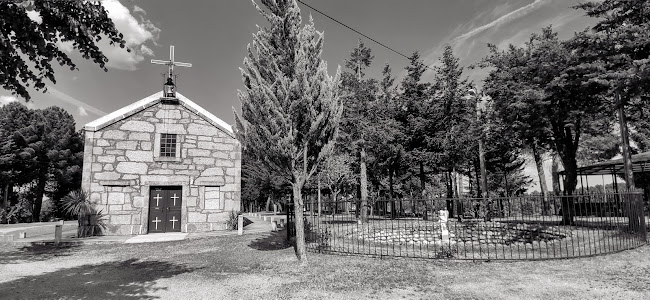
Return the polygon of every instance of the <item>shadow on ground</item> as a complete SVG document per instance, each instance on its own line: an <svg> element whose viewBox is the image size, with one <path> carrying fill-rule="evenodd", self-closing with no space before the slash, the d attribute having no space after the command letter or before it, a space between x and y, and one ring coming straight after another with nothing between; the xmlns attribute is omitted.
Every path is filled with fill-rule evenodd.
<svg viewBox="0 0 650 300"><path fill-rule="evenodd" d="M272 232L269 234L256 239L252 241L248 246L254 249L264 251L280 250L285 249L292 247L292 246L286 239L287 235L286 230L281 230L283 231Z"/></svg>
<svg viewBox="0 0 650 300"><path fill-rule="evenodd" d="M245 227L250 224L255 223L249 219L245 217L243 217L243 226Z"/></svg>
<svg viewBox="0 0 650 300"><path fill-rule="evenodd" d="M184 266L158 261L139 261L135 259L130 260L110 262L94 265L86 265L78 267L60 270L44 274L24 277L13 281L0 283L0 299L49 299L53 298L90 299L152 299L158 298L149 294L163 288L154 288L155 280L172 277L176 275L193 271L194 270Z"/></svg>
<svg viewBox="0 0 650 300"><path fill-rule="evenodd" d="M64 243L57 246L51 245L40 245L40 244L25 246L18 248L0 252L0 264L12 264L21 263L27 261L33 262L34 261L43 261L51 259L55 257L71 255L75 253L80 245L71 243Z"/></svg>

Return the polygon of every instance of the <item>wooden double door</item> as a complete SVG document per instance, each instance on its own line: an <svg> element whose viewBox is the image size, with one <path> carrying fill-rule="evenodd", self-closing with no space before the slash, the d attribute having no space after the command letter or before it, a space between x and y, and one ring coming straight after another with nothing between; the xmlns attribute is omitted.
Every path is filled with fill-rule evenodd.
<svg viewBox="0 0 650 300"><path fill-rule="evenodd" d="M149 202L149 209L148 232L151 233L177 232L181 232L181 218L182 196L182 188L175 186L170 187L164 186L159 187L151 187Z"/></svg>

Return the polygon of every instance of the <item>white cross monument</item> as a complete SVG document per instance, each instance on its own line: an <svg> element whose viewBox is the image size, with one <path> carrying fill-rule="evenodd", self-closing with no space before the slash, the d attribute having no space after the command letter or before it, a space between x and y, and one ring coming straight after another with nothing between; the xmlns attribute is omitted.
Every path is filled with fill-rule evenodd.
<svg viewBox="0 0 650 300"><path fill-rule="evenodd" d="M167 61L159 60L152 59L151 62L153 64L158 64L167 65L169 69L169 75L168 73L169 78L172 78L173 70L174 66L185 67L192 67L192 64L190 63L175 62L174 59L174 45L170 46L170 60Z"/></svg>

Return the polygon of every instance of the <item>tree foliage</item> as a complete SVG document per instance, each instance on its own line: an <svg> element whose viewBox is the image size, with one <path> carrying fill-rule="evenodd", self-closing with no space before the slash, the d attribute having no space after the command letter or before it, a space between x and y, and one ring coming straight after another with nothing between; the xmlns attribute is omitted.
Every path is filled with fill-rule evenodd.
<svg viewBox="0 0 650 300"><path fill-rule="evenodd" d="M72 190L78 189L81 179L83 156L83 141L80 132L75 131L75 122L73 117L63 109L56 107L51 107L40 110L31 110L18 103L11 103L0 108L0 162L0 171L9 192L15 186L29 185L32 189L33 198L29 199L31 207L32 221L36 222L40 221L40 214L43 196L47 196L54 202L56 210L55 215L63 218L64 212L58 204L60 200Z"/></svg>
<svg viewBox="0 0 650 300"><path fill-rule="evenodd" d="M56 84L52 63L57 63L75 70L76 66L65 52L60 49L59 43L70 42L74 49L78 50L84 59L90 59L106 71L107 58L99 49L96 43L103 38L108 39L110 44L125 48L125 41L122 34L117 31L101 2L85 1L54 1L37 0L28 2L12 1L0 1L0 51L3 57L0 61L0 82L5 90L9 90L29 101L31 97L27 88L31 86L37 90L47 91L45 78ZM30 19L27 11L33 11L40 15L40 22Z"/></svg>

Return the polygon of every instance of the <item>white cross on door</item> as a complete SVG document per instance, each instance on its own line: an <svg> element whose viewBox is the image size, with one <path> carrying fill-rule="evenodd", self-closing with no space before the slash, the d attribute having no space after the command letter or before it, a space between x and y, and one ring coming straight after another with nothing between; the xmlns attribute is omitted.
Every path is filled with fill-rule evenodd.
<svg viewBox="0 0 650 300"><path fill-rule="evenodd" d="M177 197L175 193L174 193L173 197L169 197L173 200L173 206L176 206L176 200L180 197Z"/></svg>
<svg viewBox="0 0 650 300"><path fill-rule="evenodd" d="M159 206L159 200L163 198L158 194L157 193L156 197L153 198L156 200L156 206Z"/></svg>
<svg viewBox="0 0 650 300"><path fill-rule="evenodd" d="M172 223L172 229L175 229L175 222L180 221L176 219L175 216L170 220Z"/></svg>
<svg viewBox="0 0 650 300"><path fill-rule="evenodd" d="M157 216L154 221L151 221L155 223L155 229L158 230L158 223L162 221L163 220L160 220Z"/></svg>

